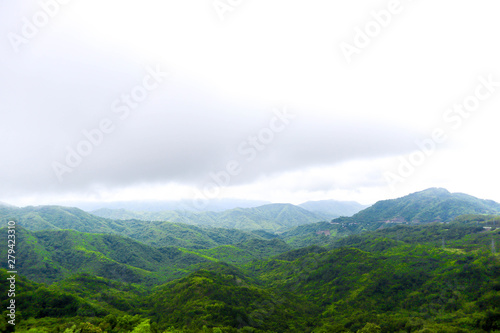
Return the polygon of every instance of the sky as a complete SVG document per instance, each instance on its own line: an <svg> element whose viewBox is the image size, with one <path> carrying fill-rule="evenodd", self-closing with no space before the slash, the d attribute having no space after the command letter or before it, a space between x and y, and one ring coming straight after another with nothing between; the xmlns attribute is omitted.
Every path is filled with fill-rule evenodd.
<svg viewBox="0 0 500 333"><path fill-rule="evenodd" d="M466 1L392 0L388 1L208 0L177 1L167 0L64 0L14 1L0 0L0 201L20 206L89 201L179 200L184 199L200 202L221 197L296 203L312 200L353 200L367 205L383 199L394 198L434 186L500 202L497 146L500 134L500 85L499 2L492 0Z"/></svg>

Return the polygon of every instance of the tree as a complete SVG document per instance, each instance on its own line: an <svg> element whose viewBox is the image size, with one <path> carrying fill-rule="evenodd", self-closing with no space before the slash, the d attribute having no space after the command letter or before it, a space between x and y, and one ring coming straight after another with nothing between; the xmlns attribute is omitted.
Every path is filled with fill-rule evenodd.
<svg viewBox="0 0 500 333"><path fill-rule="evenodd" d="M357 333L380 333L381 331L380 325L379 327L378 325L371 323L367 323L363 328L357 331Z"/></svg>
<svg viewBox="0 0 500 333"><path fill-rule="evenodd" d="M82 324L80 329L80 333L102 333L102 330L98 327L96 327L90 323L87 322Z"/></svg>
<svg viewBox="0 0 500 333"><path fill-rule="evenodd" d="M138 325L136 326L132 332L133 333L151 333L150 320L148 319L143 321Z"/></svg>

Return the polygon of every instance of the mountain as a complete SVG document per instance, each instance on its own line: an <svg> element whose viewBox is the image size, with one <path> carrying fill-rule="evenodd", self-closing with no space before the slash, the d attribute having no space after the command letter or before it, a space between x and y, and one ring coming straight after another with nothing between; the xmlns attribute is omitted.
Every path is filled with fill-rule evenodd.
<svg viewBox="0 0 500 333"><path fill-rule="evenodd" d="M262 231L250 232L224 228L216 228L157 221L121 220L108 219L96 216L75 208L56 206L37 206L39 207L11 208L0 208L0 219L5 220L13 219L17 221L19 226L31 231L52 230L72 230L89 233L102 233L126 236L156 247L174 246L192 249L201 249L233 244L247 241L251 239L269 239L274 237Z"/></svg>
<svg viewBox="0 0 500 333"><path fill-rule="evenodd" d="M290 325L297 326L293 329L304 332L307 325L313 326L312 320L307 320L313 313L318 312L318 306L292 294L285 295L267 288L260 287L242 271L232 266L225 264L213 264L182 279L171 282L161 287L150 296L151 313L155 321L162 325L174 323L176 327L188 327L192 329L201 329L204 324L228 328L233 327L249 327L244 332L286 332L290 332ZM260 330L252 330L251 326Z"/></svg>
<svg viewBox="0 0 500 333"><path fill-rule="evenodd" d="M197 264L222 261L233 263L244 263L258 259L263 259L286 252L293 249L283 241L278 239L268 240L257 238L243 238L237 243L235 238L231 243L234 245L218 245L209 249L184 248L175 246L161 247L153 247L129 238L116 235L106 234L84 233L72 230L53 230L32 232L17 225L16 234L18 269L23 275L36 282L51 283L68 278L74 274L88 274L127 283L136 283L150 285L168 281L185 275L195 270ZM7 237L0 239L0 246L7 248ZM7 267L7 257L0 259L0 267ZM220 242L227 243L224 235L220 235ZM7 234L7 228L1 228L0 232ZM191 237L186 234L185 238Z"/></svg>
<svg viewBox="0 0 500 333"><path fill-rule="evenodd" d="M288 229L295 226L321 221L322 217L317 215L302 208L291 204L272 204L257 207L244 209L238 208L221 213L219 220L223 226L230 228L245 229L261 229L273 231L280 231Z"/></svg>
<svg viewBox="0 0 500 333"><path fill-rule="evenodd" d="M447 222L460 215L469 214L495 214L500 213L500 204L490 200L482 200L466 194L460 193L451 193L445 189L439 188L431 188L423 191L414 193L398 199L386 200L380 201L356 214L348 221L353 222L381 222L385 221L408 222L425 222L438 221Z"/></svg>
<svg viewBox="0 0 500 333"><path fill-rule="evenodd" d="M320 201L310 201L303 203L298 206L317 214L329 217L330 219L342 216L351 216L368 207L357 202L351 201L322 200Z"/></svg>
<svg viewBox="0 0 500 333"><path fill-rule="evenodd" d="M17 275L15 281L15 296L16 318L18 324L21 318L29 319L27 318L39 319L48 317L57 318L64 318L82 316L88 313L93 313L99 315L105 314L85 299L78 296L72 293L66 292L56 288L49 288L45 285L33 282L22 276ZM6 297L0 298L0 306L4 309L11 305L10 300L11 298L6 296L10 293L8 283L0 283L0 293ZM14 332L13 327L5 321L11 320L5 312L0 318L0 332ZM0 279L7 282L11 275L3 267L0 271Z"/></svg>
<svg viewBox="0 0 500 333"><path fill-rule="evenodd" d="M498 228L494 233L484 233L481 227L475 230L457 225L434 224L430 225L396 227L404 240L383 238L383 233L395 228L381 230L380 234L368 233L371 237L351 241L349 246L345 246L326 252L310 253L298 258L292 257L288 260L269 259L265 262L254 262L248 265L249 270L255 272L255 279L273 290L282 288L315 304L321 304L322 332L446 332L473 332L488 331L500 328L500 266L499 257L489 251L490 240L499 238ZM466 303L476 308L469 312L485 310L493 303L496 310L481 315L465 324L469 315L459 314L467 307ZM454 234L453 241L443 249L432 234L437 231L441 235L448 233ZM369 323L379 329L359 331ZM422 232L429 236L416 239Z"/></svg>
<svg viewBox="0 0 500 333"><path fill-rule="evenodd" d="M497 216L470 215L460 217L450 223L433 223L396 226L342 238L326 247L313 246L289 251L290 247L280 240L252 240L217 250L189 250L178 248L153 248L124 237L83 233L66 230L29 232L21 227L17 229L19 261L19 273L39 280L54 273L51 286L39 285L19 277L20 322L15 331L26 332L32 329L50 332L259 332L492 332L500 329L500 261L495 249L500 239ZM275 257L250 260L233 260L234 264L227 263L231 255L251 255L275 253ZM6 294L7 284L1 284L0 291ZM0 277L7 278L7 272L0 269ZM5 319L1 316L0 328L5 327ZM0 304L6 307L8 299L4 297ZM6 239L0 239L0 246L6 246ZM175 279L175 269L180 275Z"/></svg>
<svg viewBox="0 0 500 333"><path fill-rule="evenodd" d="M76 208L57 206L31 206L23 208L9 207L0 208L0 218L17 220L22 226L32 231L45 230L70 229L84 232L111 233L124 229L125 227L121 221L117 223L111 220L101 218L90 214Z"/></svg>
<svg viewBox="0 0 500 333"><path fill-rule="evenodd" d="M85 233L69 230L31 232L18 226L16 232L17 270L30 279L37 282L50 283L61 280L77 273L87 273L128 283L155 284L185 275L186 271L193 265L209 261L198 255L184 252L174 247L155 248L121 236ZM0 258L1 267L7 267L7 258ZM6 239L0 239L0 245L7 249ZM6 234L6 228L0 230Z"/></svg>
<svg viewBox="0 0 500 333"><path fill-rule="evenodd" d="M299 248L316 244L323 245L331 244L346 236L359 234L396 225L426 223L435 221L440 222L449 222L461 215L462 220L467 216L471 216L477 221L476 214L483 214L484 218L493 219L486 214L500 215L500 204L490 200L484 200L460 193L451 193L444 189L432 188L423 191L414 193L404 197L396 199L380 201L350 217L342 217L334 219L330 222L321 222L298 226L279 234L279 238L295 248Z"/></svg>
<svg viewBox="0 0 500 333"><path fill-rule="evenodd" d="M314 213L295 205L289 204L271 204L250 208L237 208L220 212L165 211L161 212L135 212L124 210L119 210L101 209L91 213L101 217L112 219L136 219L148 221L165 221L182 223L215 227L232 228L243 230L264 230L270 232L283 231L295 226L321 221L326 219L323 215Z"/></svg>
<svg viewBox="0 0 500 333"><path fill-rule="evenodd" d="M122 222L128 227L117 234L127 236L139 241L156 247L173 246L191 249L207 249L223 245L229 245L247 241L254 238L265 239L261 235L248 231L232 229L208 227L157 221L150 221L128 220Z"/></svg>

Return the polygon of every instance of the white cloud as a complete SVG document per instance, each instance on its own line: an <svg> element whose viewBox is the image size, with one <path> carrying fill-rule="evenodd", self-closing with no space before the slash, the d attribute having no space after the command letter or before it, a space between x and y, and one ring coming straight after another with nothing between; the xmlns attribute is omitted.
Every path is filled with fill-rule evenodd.
<svg viewBox="0 0 500 333"><path fill-rule="evenodd" d="M437 126L441 126L443 112L474 89L478 76L492 73L500 80L496 71L500 49L494 41L500 24L496 17L497 5L487 1L401 2L406 7L350 64L346 63L338 44L353 37L355 26L361 26L370 19L370 11L387 8L387 1L364 1L342 4L325 0L303 1L245 1L221 21L208 1L89 1L62 4L58 13L16 54L9 43L8 32L21 33L24 17L31 18L41 7L37 1L0 4L0 71L0 96L2 103L0 153L6 158L0 166L0 201L38 201L59 196L94 197L104 200L126 197L151 197L151 192L163 198L174 192L188 197L192 186L202 187L209 179L207 175L223 168L230 159L239 158L237 146L268 124L272 108L285 105L298 114L296 120L272 144L244 169L223 195L293 202L332 197L369 202L418 190L425 186L441 186L500 201L495 189L496 169L493 148L499 116L500 96L493 97L451 137L450 141L393 192L380 182L383 173L397 165L397 157L409 154L417 148L413 141L424 138ZM67 147L74 147L82 138L82 131L96 126L103 118L117 116L111 112L112 102L142 81L146 68L158 64L172 75L123 124L114 118L117 129L60 185L51 168L52 161L64 159Z"/></svg>

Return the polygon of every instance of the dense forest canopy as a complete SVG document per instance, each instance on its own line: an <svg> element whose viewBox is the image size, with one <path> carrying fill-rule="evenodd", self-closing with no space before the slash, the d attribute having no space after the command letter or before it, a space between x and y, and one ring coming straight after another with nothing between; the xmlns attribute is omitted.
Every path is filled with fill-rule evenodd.
<svg viewBox="0 0 500 333"><path fill-rule="evenodd" d="M23 332L309 332L500 332L500 258L497 250L500 245L500 217L491 209L496 205L433 189L392 201L378 203L351 217L300 225L278 233L261 230L240 230L164 222L113 220L95 216L76 209L54 206L24 209L2 206L3 220L16 219L18 270L16 284L16 331ZM4 309L0 324L0 332L14 331ZM6 269L0 269L0 277L4 282L10 276ZM5 297L0 300L2 308L7 309L9 300ZM1 295L8 294L8 284L0 286ZM431 221L416 221L426 214L431 214ZM7 249L7 237L0 238L0 246ZM6 258L1 257L2 267L7 267ZM436 220L435 214L448 217ZM7 234L7 228L1 228L0 232Z"/></svg>

